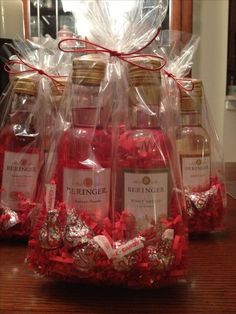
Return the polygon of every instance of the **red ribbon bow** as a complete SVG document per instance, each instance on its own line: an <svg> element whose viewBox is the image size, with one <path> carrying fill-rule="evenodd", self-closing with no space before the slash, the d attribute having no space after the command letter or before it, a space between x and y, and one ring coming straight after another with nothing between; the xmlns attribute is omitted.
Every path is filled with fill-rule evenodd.
<svg viewBox="0 0 236 314"><path fill-rule="evenodd" d="M140 52L150 45L156 38L159 35L161 28L158 28L157 32L155 34L148 43L141 48L136 50L129 53L119 52L105 47L96 43L83 39L76 38L64 39L59 42L58 47L61 51L65 52L69 52L92 53L97 53L97 52L110 54L110 56L113 56L119 58L119 59L139 68L150 71L158 71L162 69L166 64L166 60L165 58L158 55L148 54L137 54ZM139 57L154 58L163 62L160 66L153 68L148 67L138 64L130 59L141 58ZM79 49L71 49L63 48L61 47L62 43L66 42L70 42L74 41L76 42L88 44L96 48L89 49L87 48L83 49L77 48Z"/></svg>
<svg viewBox="0 0 236 314"><path fill-rule="evenodd" d="M194 84L191 78L176 78L173 74L169 72L164 69L163 70L163 71L167 76L168 77L173 79L177 85L178 87L179 88L186 91L186 92L190 92L193 91L194 87ZM189 82L191 83L190 87L187 87L180 82Z"/></svg>
<svg viewBox="0 0 236 314"><path fill-rule="evenodd" d="M20 60L11 60L7 61L4 65L4 70L10 74L20 74L25 73L36 72L41 75L43 75L47 77L52 80L55 85L63 85L63 84L54 78L57 77L55 78L63 77L67 77L65 76L59 76L51 75L46 72L45 71L34 66L26 62L17 54L17 58ZM26 66L29 69L23 70L16 71L11 67L17 64L18 64Z"/></svg>
<svg viewBox="0 0 236 314"><path fill-rule="evenodd" d="M162 70L167 76L173 79L179 88L183 89L188 92L192 92L194 85L191 79L184 78L178 79L173 74L168 72L167 70L163 69L166 64L166 59L162 56L150 54L137 54L150 45L157 37L162 29L159 27L157 31L148 43L139 49L136 50L129 53L119 52L105 47L96 43L83 39L72 38L68 39L63 39L58 43L58 47L61 51L75 53L73 52L88 53L97 53L97 52L110 54L112 56L119 58L119 59L139 68L150 71L158 71ZM139 57L154 58L162 61L162 64L158 67L151 68L142 65L135 62L131 61L132 57L134 59ZM62 43L67 42L73 42L71 41L88 44L96 48L91 49L87 48L83 49L77 48L79 49L69 49L61 47ZM181 81L185 82L189 80L191 83L191 87L189 88L182 84L181 85Z"/></svg>

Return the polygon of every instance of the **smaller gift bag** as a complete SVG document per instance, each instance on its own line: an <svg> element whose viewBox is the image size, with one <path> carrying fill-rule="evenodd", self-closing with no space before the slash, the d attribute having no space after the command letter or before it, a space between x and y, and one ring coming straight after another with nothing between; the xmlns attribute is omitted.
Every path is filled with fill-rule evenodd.
<svg viewBox="0 0 236 314"><path fill-rule="evenodd" d="M29 236L32 220L36 213L37 205L41 200L41 196L44 190L45 162L47 149L50 144L51 130L53 126L53 106L50 100L50 84L58 84L54 77L57 76L57 72L52 73L55 68L55 61L58 57L56 53L42 46L35 47L32 43L18 40L12 45L7 44L6 48L9 54L9 60L5 65L6 72L7 70L11 78L11 82L5 94L1 99L1 104L3 107L3 113L1 117L0 142L1 147L0 152L0 236L4 238L10 237L15 238L23 237L24 238ZM14 55L10 56L13 51ZM44 72L48 69L48 73Z"/></svg>
<svg viewBox="0 0 236 314"><path fill-rule="evenodd" d="M204 93L203 85L201 80L193 79L193 90L189 92L180 91L181 126L178 131L177 140L177 144L180 160L187 207L187 211L189 218L189 232L194 234L211 232L223 229L223 225L226 208L226 200L224 178L224 169L223 156L218 137L210 117Z"/></svg>
<svg viewBox="0 0 236 314"><path fill-rule="evenodd" d="M191 233L206 233L222 229L224 221L226 206L226 200L224 179L224 165L222 149L220 145L218 136L207 104L202 81L197 79L192 79L188 77L192 68L195 53L198 47L199 39L197 36L183 32L165 30L161 32L157 40L160 52L168 60L162 72L168 76L168 88L170 96L169 101L173 104L172 116L174 123L168 123L173 126L167 131L175 134L176 147L178 152L182 177L182 182L185 194L189 231ZM170 92L172 88L177 88L177 92Z"/></svg>
<svg viewBox="0 0 236 314"><path fill-rule="evenodd" d="M1 151L0 156L1 170L0 174L1 186L1 202L0 225L0 235L4 237L21 236L26 236L29 232L29 227L28 216L35 204L38 187L38 181L43 162L42 139L38 131L37 123L35 119L35 110L37 106L37 93L38 81L30 77L19 77L13 84L11 96L8 101L9 113L1 129L0 134Z"/></svg>

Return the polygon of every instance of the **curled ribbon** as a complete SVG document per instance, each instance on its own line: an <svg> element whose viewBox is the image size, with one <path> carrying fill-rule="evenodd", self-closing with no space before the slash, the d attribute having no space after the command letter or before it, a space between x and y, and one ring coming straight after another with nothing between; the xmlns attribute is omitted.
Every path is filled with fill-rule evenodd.
<svg viewBox="0 0 236 314"><path fill-rule="evenodd" d="M173 74L169 72L164 69L163 70L163 71L167 76L168 77L173 79L177 85L178 87L179 88L186 91L187 92L192 92L194 88L194 84L191 78L176 78ZM191 83L190 87L187 87L180 82L189 82Z"/></svg>
<svg viewBox="0 0 236 314"><path fill-rule="evenodd" d="M58 47L61 51L66 52L70 52L91 53L107 53L111 55L109 56L113 56L119 58L119 59L139 68L146 70L153 71L158 71L162 69L166 64L166 60L165 58L158 55L148 54L137 54L140 52L150 45L156 38L159 34L161 29L159 27L157 31L154 35L149 42L139 49L136 50L129 53L120 52L113 50L110 49L98 44L87 40L78 38L68 39L64 39L59 42ZM162 61L162 64L159 66L154 68L150 68L136 63L130 59L140 58L138 57L154 58ZM94 47L95 48L90 49L84 48L86 49L69 49L63 48L61 47L62 43L67 42L67 41L71 42L74 41L76 42L88 44Z"/></svg>
<svg viewBox="0 0 236 314"><path fill-rule="evenodd" d="M20 74L25 73L36 72L41 75L43 75L52 80L52 81L56 86L59 85L63 85L61 82L56 79L56 78L63 77L67 77L65 76L57 76L51 75L46 72L45 71L34 66L26 62L17 54L17 58L20 60L11 60L7 61L4 65L4 70L10 74ZM27 67L29 69L23 70L21 70L17 71L12 68L12 66L17 65L15 64L23 65Z"/></svg>
<svg viewBox="0 0 236 314"><path fill-rule="evenodd" d="M174 80L178 87L188 92L192 92L194 85L191 79L183 78L177 78L171 73L164 69L167 62L165 58L161 56L157 55L149 54L137 54L150 45L157 37L162 29L158 27L157 31L151 39L141 48L136 50L129 53L119 52L105 47L96 43L92 42L88 40L76 38L64 39L58 43L58 47L61 51L71 53L79 52L82 53L107 53L111 56L117 57L117 58L139 68L150 71L158 71L162 70L166 75ZM140 57L154 58L162 61L162 64L158 67L151 68L138 64L135 62L131 61L131 59L139 58ZM83 49L77 48L79 49L69 49L61 47L62 43L67 42L73 42L71 41L87 44L95 48L89 49L87 48ZM181 82L185 82L189 80L191 83L191 87L189 88L182 84Z"/></svg>

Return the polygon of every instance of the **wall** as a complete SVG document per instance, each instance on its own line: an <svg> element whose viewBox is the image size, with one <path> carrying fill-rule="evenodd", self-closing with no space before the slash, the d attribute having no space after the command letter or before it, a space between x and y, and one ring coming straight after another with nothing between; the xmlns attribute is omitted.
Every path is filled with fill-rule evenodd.
<svg viewBox="0 0 236 314"><path fill-rule="evenodd" d="M236 132L236 111L229 111L225 110L226 80L227 56L228 22L228 0L193 0L193 32L201 37L201 41L197 55L195 64L192 76L202 78L206 95L213 118L224 152L226 162L236 162L236 140L235 136Z"/></svg>
<svg viewBox="0 0 236 314"><path fill-rule="evenodd" d="M0 0L0 38L17 38L19 35L22 39L24 37L23 16L23 11L22 0Z"/></svg>

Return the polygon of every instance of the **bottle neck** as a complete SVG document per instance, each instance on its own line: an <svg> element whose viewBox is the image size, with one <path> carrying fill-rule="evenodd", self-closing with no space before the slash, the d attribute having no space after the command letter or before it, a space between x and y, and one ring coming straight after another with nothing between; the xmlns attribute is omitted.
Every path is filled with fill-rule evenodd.
<svg viewBox="0 0 236 314"><path fill-rule="evenodd" d="M143 82L139 85L133 85L129 90L129 120L131 128L158 128L160 123L159 120L159 116L161 97L161 90L160 81L157 82L153 81L153 77L149 77L149 73L147 77L143 76ZM148 82L145 82L145 78L147 80L149 78ZM135 80L135 77L132 78Z"/></svg>
<svg viewBox="0 0 236 314"><path fill-rule="evenodd" d="M74 84L72 91L73 95L72 102L72 125L76 127L94 127L101 126L103 121L103 116L104 112L103 108L99 105L99 86L89 86L84 85Z"/></svg>
<svg viewBox="0 0 236 314"><path fill-rule="evenodd" d="M182 112L181 115L181 122L182 126L201 126L201 116L200 112Z"/></svg>
<svg viewBox="0 0 236 314"><path fill-rule="evenodd" d="M140 108L132 107L129 110L129 119L131 128L139 129L142 128L158 128L159 126L159 116L157 112L151 110L151 109L149 106L150 111L148 112L145 111ZM157 109L157 106L154 106L156 107L152 109Z"/></svg>
<svg viewBox="0 0 236 314"><path fill-rule="evenodd" d="M26 123L26 122L32 114L32 107L35 102L35 96L30 95L26 94L15 94L13 97L10 115L9 114L9 119L11 124L22 124Z"/></svg>
<svg viewBox="0 0 236 314"><path fill-rule="evenodd" d="M85 108L73 108L72 111L72 125L76 127L98 127L103 125L102 120L102 115L103 109L101 108L94 108L89 107Z"/></svg>

